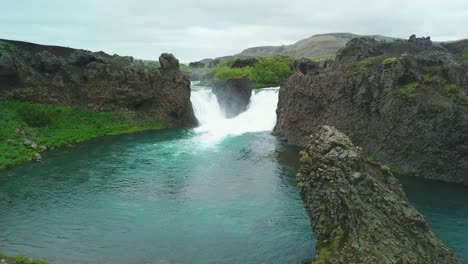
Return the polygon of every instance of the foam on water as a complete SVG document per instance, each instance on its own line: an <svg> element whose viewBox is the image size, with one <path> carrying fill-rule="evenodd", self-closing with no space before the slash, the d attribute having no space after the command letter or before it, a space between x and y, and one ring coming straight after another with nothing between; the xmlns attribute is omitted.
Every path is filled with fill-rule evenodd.
<svg viewBox="0 0 468 264"><path fill-rule="evenodd" d="M233 118L226 118L218 102L216 97L212 92L211 88L202 88L192 90L191 99L195 114L199 122L199 126L194 130L198 135L194 139L199 140L204 143L211 144L219 142L226 137L240 135L245 133L254 132L270 131L274 128L276 121L276 109L278 101L278 96L279 88L268 88L254 91L246 111Z"/></svg>

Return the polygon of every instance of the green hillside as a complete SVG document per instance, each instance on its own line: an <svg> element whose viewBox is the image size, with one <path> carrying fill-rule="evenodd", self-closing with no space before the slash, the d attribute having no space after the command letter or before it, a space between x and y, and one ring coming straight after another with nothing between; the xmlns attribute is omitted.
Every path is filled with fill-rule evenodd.
<svg viewBox="0 0 468 264"><path fill-rule="evenodd" d="M345 44L353 38L361 36L356 34L346 33L332 33L326 34L315 35L309 38L301 40L291 45L275 46L266 46L249 48L234 56L239 57L257 57L274 56L278 55L283 56L289 56L295 58L324 58L333 57L339 49L345 46ZM391 41L396 39L377 35L371 35L378 40L384 40Z"/></svg>

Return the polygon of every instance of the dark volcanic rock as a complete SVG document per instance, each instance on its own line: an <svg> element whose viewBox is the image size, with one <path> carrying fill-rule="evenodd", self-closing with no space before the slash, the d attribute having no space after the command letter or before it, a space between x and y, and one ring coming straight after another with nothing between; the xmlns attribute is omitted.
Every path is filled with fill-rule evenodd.
<svg viewBox="0 0 468 264"><path fill-rule="evenodd" d="M292 64L292 67L295 73L308 74L317 75L321 73L329 66L330 66L331 62L326 60L314 62L308 59L304 58L302 59L294 60Z"/></svg>
<svg viewBox="0 0 468 264"><path fill-rule="evenodd" d="M462 44L441 45L433 43L428 39L412 39L411 41L379 42L369 38L359 38L351 41L338 53L335 61L322 70L296 74L289 78L281 87L277 112L277 123L273 133L291 143L303 146L307 144L308 135L313 134L322 124L335 126L345 133L369 155L403 172L427 178L456 182L468 182L468 65L455 50L460 51L464 49Z"/></svg>
<svg viewBox="0 0 468 264"><path fill-rule="evenodd" d="M361 148L354 146L348 137L332 127L323 125L311 139L306 151L302 152L301 169L297 176L299 189L312 225L317 242L314 264L359 264L363 263L372 264L388 263L423 264L449 264L457 262L450 250L431 232L423 216L412 207L406 197L399 182L395 179L388 167L376 163L370 164L365 161Z"/></svg>
<svg viewBox="0 0 468 264"><path fill-rule="evenodd" d="M219 104L227 117L230 118L234 117L246 110L249 103L252 92L252 88L248 79L237 79L239 80L217 81L214 83L213 92L216 96Z"/></svg>
<svg viewBox="0 0 468 264"><path fill-rule="evenodd" d="M251 67L255 65L258 61L258 59L256 58L240 58L235 60L234 59L233 65L232 63L231 68L236 68Z"/></svg>
<svg viewBox="0 0 468 264"><path fill-rule="evenodd" d="M162 54L160 58L161 69L148 67L141 61L135 60L131 57L111 56L101 52L93 52L60 47L46 46L14 41L0 40L0 99L7 99L52 104L80 106L96 111L128 111L145 118L155 119L168 122L176 126L193 126L196 122L190 100L190 84L187 78L179 69L179 61L171 54Z"/></svg>

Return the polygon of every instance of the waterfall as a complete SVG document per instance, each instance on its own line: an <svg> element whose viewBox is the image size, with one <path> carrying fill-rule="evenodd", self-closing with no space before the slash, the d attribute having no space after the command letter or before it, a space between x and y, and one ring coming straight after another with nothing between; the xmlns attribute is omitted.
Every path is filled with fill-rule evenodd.
<svg viewBox="0 0 468 264"><path fill-rule="evenodd" d="M253 91L250 101L246 111L233 118L226 118L217 101L216 97L212 92L211 88L192 88L191 99L195 114L199 122L199 126L195 130L196 133L203 135L203 138L213 141L217 141L225 137L238 135L250 132L270 131L274 128L276 121L276 111L278 100L278 96L279 88L267 88Z"/></svg>

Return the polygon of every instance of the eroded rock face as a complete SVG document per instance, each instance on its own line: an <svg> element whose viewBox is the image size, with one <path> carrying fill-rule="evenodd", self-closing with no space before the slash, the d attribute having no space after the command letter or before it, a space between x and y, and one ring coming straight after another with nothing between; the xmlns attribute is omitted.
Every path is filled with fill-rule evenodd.
<svg viewBox="0 0 468 264"><path fill-rule="evenodd" d="M221 108L224 112L227 118L232 118L245 111L250 101L251 96L252 92L252 88L248 79L241 79L237 80L219 81L214 83L213 92L216 96L219 104Z"/></svg>
<svg viewBox="0 0 468 264"><path fill-rule="evenodd" d="M311 219L315 236L317 240L315 261L305 262L319 264L326 263L330 264L393 263L448 264L457 262L450 250L431 232L423 216L416 211L409 203L399 183L394 177L388 167L375 163L366 163L361 148L353 145L350 138L333 127L324 126L319 128L316 134L310 139L310 143L307 148L302 154L300 171L297 175L298 186L308 214Z"/></svg>
<svg viewBox="0 0 468 264"><path fill-rule="evenodd" d="M412 37L410 41L379 42L369 38L352 39L337 55L335 61L325 67L315 66L318 70L309 70L310 65L297 64L298 73L289 78L281 87L277 112L277 123L273 133L292 144L306 146L309 135L315 133L322 124L335 126L345 133L369 155L401 171L416 176L454 182L468 182L468 63L462 58L468 42L444 44L433 44L429 39Z"/></svg>
<svg viewBox="0 0 468 264"><path fill-rule="evenodd" d="M112 56L101 52L92 52L61 47L45 46L22 42L0 40L0 99L7 99L52 104L80 106L96 111L128 111L134 113L136 117L141 117L165 121L176 126L190 126L195 125L196 121L190 100L190 83L186 76L179 70L179 61L171 54L162 54L160 58L161 69L147 67L142 61L135 60L131 57Z"/></svg>

